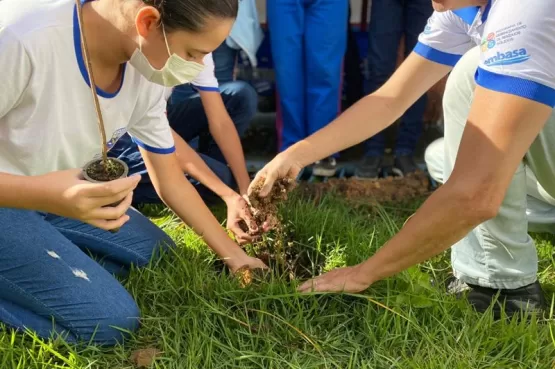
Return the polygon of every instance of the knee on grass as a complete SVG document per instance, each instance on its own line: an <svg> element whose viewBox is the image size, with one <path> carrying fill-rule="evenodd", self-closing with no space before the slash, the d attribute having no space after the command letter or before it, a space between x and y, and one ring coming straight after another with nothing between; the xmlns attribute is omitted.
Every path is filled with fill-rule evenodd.
<svg viewBox="0 0 555 369"><path fill-rule="evenodd" d="M72 323L72 332L79 342L90 342L98 345L107 346L112 346L123 343L126 339L130 338L131 334L137 331L140 325L140 311L137 304L127 292L105 298L99 298L97 303L88 310L88 314L82 316L76 321Z"/></svg>

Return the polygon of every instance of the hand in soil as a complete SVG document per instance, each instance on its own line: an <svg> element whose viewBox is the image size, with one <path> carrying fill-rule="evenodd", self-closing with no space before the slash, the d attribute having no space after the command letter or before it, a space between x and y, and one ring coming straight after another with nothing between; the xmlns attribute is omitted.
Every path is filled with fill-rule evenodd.
<svg viewBox="0 0 555 369"><path fill-rule="evenodd" d="M242 288L245 288L255 282L267 280L270 275L268 269L252 269L248 267L242 267L233 274L237 277Z"/></svg>
<svg viewBox="0 0 555 369"><path fill-rule="evenodd" d="M233 194L235 195L223 199L225 200L227 207L227 228L233 232L238 243L242 245L252 242L259 231L259 229L250 211L249 206L246 200L238 194Z"/></svg>
<svg viewBox="0 0 555 369"><path fill-rule="evenodd" d="M286 201L288 194L296 185L295 180L288 178L282 178L275 181L269 193L262 197L262 191L264 184L264 178L260 177L259 179L255 179L251 185L251 190L248 198L252 213L257 227L265 232L276 226L278 223L278 208L281 202Z"/></svg>
<svg viewBox="0 0 555 369"><path fill-rule="evenodd" d="M249 255L244 254L244 256L240 258L232 259L227 260L226 263L232 273L236 274L239 271L246 269L253 270L257 269L264 270L268 269L267 265L264 262L257 258L248 256Z"/></svg>
<svg viewBox="0 0 555 369"><path fill-rule="evenodd" d="M275 183L279 180L284 180L290 183L294 183L298 175L302 168L300 164L291 158L289 153L286 151L278 155L259 172L257 174L254 180L252 181L248 191L248 195L250 198L254 194L261 198L266 197L271 194Z"/></svg>
<svg viewBox="0 0 555 369"><path fill-rule="evenodd" d="M363 291L370 287L371 283L363 272L360 264L356 266L343 268L334 270L312 279L302 284L298 289L298 291L303 293L314 292L342 292L355 293Z"/></svg>
<svg viewBox="0 0 555 369"><path fill-rule="evenodd" d="M140 179L139 175L100 184L87 182L81 178L81 169L70 170L53 172L41 176L36 180L41 182L43 197L36 205L37 210L54 214L64 217L80 220L99 228L108 230L120 227L130 219L126 213L131 204L132 192L136 187ZM122 201L117 207L111 207L107 205Z"/></svg>

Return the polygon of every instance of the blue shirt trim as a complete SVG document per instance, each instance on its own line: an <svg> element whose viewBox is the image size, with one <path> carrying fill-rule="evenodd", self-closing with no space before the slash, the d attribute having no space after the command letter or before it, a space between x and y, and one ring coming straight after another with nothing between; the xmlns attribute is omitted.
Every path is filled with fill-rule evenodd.
<svg viewBox="0 0 555 369"><path fill-rule="evenodd" d="M81 38L78 20L77 8L78 7L74 6L73 25L74 47L77 61L82 77L90 88L90 83L87 71L83 57L82 53L81 42ZM126 63L123 64L122 76L120 85L115 93L109 93L103 90L96 86L96 91L99 96L106 98L113 98L117 96L123 85L125 75ZM81 0L82 4L93 0Z"/></svg>
<svg viewBox="0 0 555 369"><path fill-rule="evenodd" d="M207 91L216 92L220 92L219 88L217 87L209 87L199 86L193 85L193 88L200 91Z"/></svg>
<svg viewBox="0 0 555 369"><path fill-rule="evenodd" d="M480 9L480 7L472 6L474 7L468 7L452 11L453 13L463 20L463 21L469 25L473 24ZM485 8L480 21L484 22L487 20L492 3L492 0L489 0Z"/></svg>
<svg viewBox="0 0 555 369"><path fill-rule="evenodd" d="M418 42L413 51L419 55L431 61L439 63L444 65L453 66L459 61L462 55L453 54L440 51L433 48L420 42Z"/></svg>
<svg viewBox="0 0 555 369"><path fill-rule="evenodd" d="M175 152L175 146L173 146L169 148L159 148L148 145L142 141L135 137L131 137L133 142L137 144L137 145L150 152L152 152L158 154L170 154L174 152Z"/></svg>
<svg viewBox="0 0 555 369"><path fill-rule="evenodd" d="M497 74L478 67L475 78L478 85L491 90L514 95L529 99L555 108L555 89L544 85L537 82L517 77Z"/></svg>
<svg viewBox="0 0 555 369"><path fill-rule="evenodd" d="M453 10L453 13L463 20L466 24L472 25L474 22L478 13L480 8L475 6L471 6L473 7L468 7L459 9L457 10Z"/></svg>

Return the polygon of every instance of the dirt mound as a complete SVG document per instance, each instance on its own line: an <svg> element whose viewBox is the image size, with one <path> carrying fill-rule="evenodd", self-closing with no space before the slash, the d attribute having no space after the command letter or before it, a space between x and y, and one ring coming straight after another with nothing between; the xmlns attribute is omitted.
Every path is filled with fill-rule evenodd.
<svg viewBox="0 0 555 369"><path fill-rule="evenodd" d="M252 192L249 197L249 201L251 206L251 212L258 228L258 229L262 229L264 223L269 222L275 226L278 224L278 211L279 205L287 199L288 193L294 189L297 183L291 178L283 178L276 181L270 193L266 197L259 196L264 182L264 178L261 178L254 186ZM249 231L247 226L244 222L240 225L244 231Z"/></svg>
<svg viewBox="0 0 555 369"><path fill-rule="evenodd" d="M427 175L422 172L417 172L403 177L390 177L374 180L361 180L353 178L345 179L331 179L325 182L317 183L306 183L302 185L299 190L305 195L313 197L317 203L327 193L333 193L351 202L355 203L368 202L380 204L407 201L430 193L430 182Z"/></svg>

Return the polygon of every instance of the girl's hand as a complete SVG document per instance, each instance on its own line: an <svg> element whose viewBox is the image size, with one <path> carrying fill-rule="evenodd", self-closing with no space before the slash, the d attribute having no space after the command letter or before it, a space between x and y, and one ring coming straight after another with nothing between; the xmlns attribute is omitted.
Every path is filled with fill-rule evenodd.
<svg viewBox="0 0 555 369"><path fill-rule="evenodd" d="M238 243L242 245L253 242L254 238L252 235L259 232L257 225L253 218L246 200L237 193L233 193L232 195L223 198L227 206L227 229L231 230L235 236ZM241 229L241 223L247 224L248 230Z"/></svg>
<svg viewBox="0 0 555 369"><path fill-rule="evenodd" d="M58 171L39 176L37 183L40 188L42 201L38 206L38 210L69 218L76 219L105 230L109 230L119 228L128 221L129 217L126 213L132 203L132 192L140 182L140 176L133 176L104 183L91 183L82 179L80 169ZM122 203L114 207L109 205L120 202Z"/></svg>

